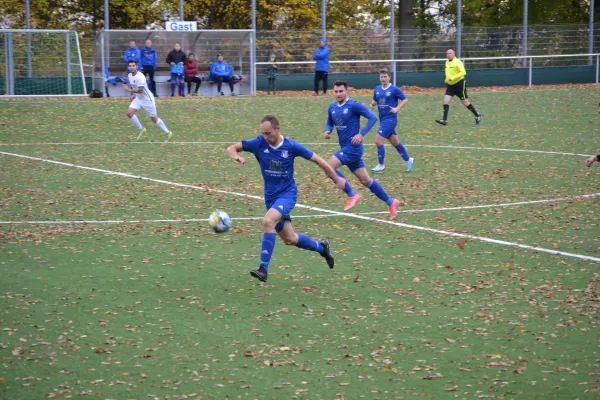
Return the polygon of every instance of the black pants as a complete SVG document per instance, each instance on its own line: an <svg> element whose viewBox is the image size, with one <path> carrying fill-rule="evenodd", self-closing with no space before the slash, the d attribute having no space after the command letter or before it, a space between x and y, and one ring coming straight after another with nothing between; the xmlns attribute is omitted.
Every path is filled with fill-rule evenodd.
<svg viewBox="0 0 600 400"><path fill-rule="evenodd" d="M156 84L154 80L155 68L152 66L148 65L144 65L143 67L142 65L142 70L145 76L149 79L150 86L149 88L155 97L156 97Z"/></svg>
<svg viewBox="0 0 600 400"><path fill-rule="evenodd" d="M188 92L190 94L192 94L191 88L191 84L196 82L196 86L194 92L197 92L200 86L202 81L201 78L195 76L193 77L188 77L184 78L184 81L187 82Z"/></svg>
<svg viewBox="0 0 600 400"><path fill-rule="evenodd" d="M324 71L315 71L314 86L314 90L318 95L319 87L319 81L323 80L323 93L326 94L328 85L328 73Z"/></svg>
<svg viewBox="0 0 600 400"><path fill-rule="evenodd" d="M233 88L233 81L231 77L227 76L217 76L215 79L215 80L217 84L217 89L220 94L221 92L222 84L223 82L227 82L229 84L230 90L233 94L234 89Z"/></svg>
<svg viewBox="0 0 600 400"><path fill-rule="evenodd" d="M271 90L272 90L275 95L276 93L276 82L275 84L276 78L268 78L268 94L270 94Z"/></svg>

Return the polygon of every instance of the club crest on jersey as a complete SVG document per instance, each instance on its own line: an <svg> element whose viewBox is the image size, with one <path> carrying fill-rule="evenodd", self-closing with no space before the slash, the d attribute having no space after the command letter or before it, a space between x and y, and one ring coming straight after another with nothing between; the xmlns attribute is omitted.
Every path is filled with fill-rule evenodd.
<svg viewBox="0 0 600 400"><path fill-rule="evenodd" d="M286 159L290 156L289 155L287 150L283 150L281 153L281 157L285 159Z"/></svg>
<svg viewBox="0 0 600 400"><path fill-rule="evenodd" d="M386 96L391 96L391 92L386 92Z"/></svg>
<svg viewBox="0 0 600 400"><path fill-rule="evenodd" d="M348 114L348 110L346 107L343 112L343 114Z"/></svg>

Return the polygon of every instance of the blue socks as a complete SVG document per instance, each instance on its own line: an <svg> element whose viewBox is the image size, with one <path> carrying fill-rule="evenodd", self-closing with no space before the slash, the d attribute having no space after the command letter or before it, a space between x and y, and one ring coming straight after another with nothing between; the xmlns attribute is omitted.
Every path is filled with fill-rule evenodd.
<svg viewBox="0 0 600 400"><path fill-rule="evenodd" d="M176 86L174 82L172 83L171 84L171 96L174 96L175 90L175 86Z"/></svg>
<svg viewBox="0 0 600 400"><path fill-rule="evenodd" d="M384 165L385 153L385 146L383 145L379 145L381 146L377 146L378 162L380 165Z"/></svg>
<svg viewBox="0 0 600 400"><path fill-rule="evenodd" d="M406 149L403 145L402 143L399 143L397 147L396 145L396 149L404 161L409 161L410 157Z"/></svg>
<svg viewBox="0 0 600 400"><path fill-rule="evenodd" d="M372 179L371 180L367 186L371 191L372 193L385 202L389 206L393 203L393 199L383 188L376 180Z"/></svg>
<svg viewBox="0 0 600 400"><path fill-rule="evenodd" d="M344 191L347 195L349 197L356 195L355 191L352 189L347 180L346 181L346 185L345 183ZM338 176L344 179L345 179L344 175L340 172L337 170L335 171Z"/></svg>
<svg viewBox="0 0 600 400"><path fill-rule="evenodd" d="M297 245L295 246L299 248L317 252L322 255L323 251L324 250L322 244L314 240L307 235L299 233L298 234L299 239Z"/></svg>
<svg viewBox="0 0 600 400"><path fill-rule="evenodd" d="M261 264L268 272L268 267L274 250L276 239L276 233L264 233L263 235L260 258L261 260Z"/></svg>

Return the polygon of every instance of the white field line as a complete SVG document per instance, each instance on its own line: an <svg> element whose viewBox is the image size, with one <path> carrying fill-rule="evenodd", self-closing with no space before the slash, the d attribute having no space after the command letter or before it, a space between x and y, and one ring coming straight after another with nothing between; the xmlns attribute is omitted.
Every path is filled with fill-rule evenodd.
<svg viewBox="0 0 600 400"><path fill-rule="evenodd" d="M549 254L575 258L589 261L600 262L600 258L573 253L566 252L531 246L479 236L441 230L370 217L361 215L335 211L301 204L297 204L296 208L302 208L333 215L346 216L352 218L387 224L412 229L449 236L477 240L486 243L490 243L547 253ZM128 178L155 182L177 187L184 187L199 190L203 189L192 185L173 182L125 173L90 167L35 157L12 153L4 152L0 152L1 154L26 159L81 169L98 172L110 175L122 176ZM226 194L240 197L244 197L264 201L262 197L243 193L212 189L208 190L212 192Z"/></svg>
<svg viewBox="0 0 600 400"><path fill-rule="evenodd" d="M136 145L151 144L174 145L223 145L232 144L235 142L219 141L187 141L168 143L155 141L143 142L108 141L106 142L49 142L27 143L0 143L0 146L76 146L99 145ZM474 150L493 151L512 152L533 153L555 155L575 156L582 157L590 157L590 154L584 154L564 152L560 152L536 150L485 147L438 145L411 144L404 147L442 148L453 149ZM331 145L340 146L335 142L305 142L301 144L313 146L320 145L331 146ZM366 145L374 145L371 142Z"/></svg>
<svg viewBox="0 0 600 400"><path fill-rule="evenodd" d="M0 225L15 225L19 224L36 225L56 225L79 224L115 224L162 223L184 223L205 222L209 219L187 218L180 218L176 219L146 219L124 220L34 220L8 221L0 221ZM589 194L551 199L538 200L507 203L490 204L486 205L423 209L398 210L398 213L421 213L428 212L457 211L475 209L496 208L557 202L568 201L591 198L600 196L600 193ZM317 218L338 217L344 215L332 214L314 214L310 215L295 215L293 219L302 218ZM231 218L235 221L256 220L262 220L264 216L257 216L255 217L249 217ZM356 213L356 215L365 215L388 214L388 210L371 212Z"/></svg>

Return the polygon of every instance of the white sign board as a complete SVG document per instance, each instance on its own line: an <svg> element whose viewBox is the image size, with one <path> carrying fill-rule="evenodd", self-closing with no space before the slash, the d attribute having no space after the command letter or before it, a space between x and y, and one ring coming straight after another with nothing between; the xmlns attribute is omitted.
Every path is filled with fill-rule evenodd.
<svg viewBox="0 0 600 400"><path fill-rule="evenodd" d="M197 22L195 21L167 21L166 24L166 30L169 31L196 31L197 29Z"/></svg>

